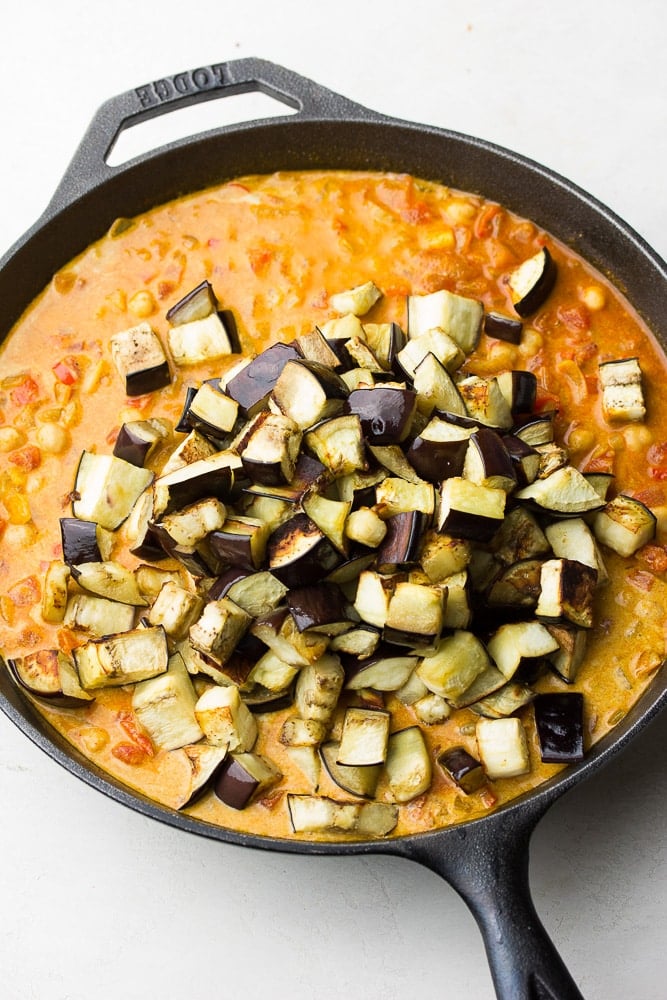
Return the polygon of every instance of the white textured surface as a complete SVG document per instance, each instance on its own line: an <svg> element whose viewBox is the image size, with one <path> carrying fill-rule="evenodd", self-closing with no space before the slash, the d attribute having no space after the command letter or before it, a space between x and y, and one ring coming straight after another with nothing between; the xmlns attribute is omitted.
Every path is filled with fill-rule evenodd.
<svg viewBox="0 0 667 1000"><path fill-rule="evenodd" d="M667 251L667 212L664 198L667 16L662 0L596 3L507 0L497 2L303 2L129 2L97 3L32 1L16 6L4 38L0 93L1 167L0 252L24 231L43 210L96 107L107 97L180 70L244 56L267 57L376 110L485 137L545 163L587 189L624 218L664 256ZM314 858L253 852L205 841L153 823L90 790L33 747L3 716L0 721L0 996L9 1000L152 1000L157 997L263 998L392 1000L403 996L493 998L493 991L478 930L464 906L447 884L413 864L382 858ZM663 717L606 769L562 798L539 826L533 841L531 872L536 906L587 1000L665 1000L664 928L667 922L665 722Z"/></svg>

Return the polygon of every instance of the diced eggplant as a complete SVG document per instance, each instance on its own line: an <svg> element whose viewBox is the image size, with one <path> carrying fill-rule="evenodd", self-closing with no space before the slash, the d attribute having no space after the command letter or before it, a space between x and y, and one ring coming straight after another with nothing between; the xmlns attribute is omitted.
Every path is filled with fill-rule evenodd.
<svg viewBox="0 0 667 1000"><path fill-rule="evenodd" d="M154 517L159 517L184 508L206 498L214 498L222 501L229 500L231 496L236 474L241 466L241 460L235 453L228 451L221 451L207 458L200 459L157 479L154 485Z"/></svg>
<svg viewBox="0 0 667 1000"><path fill-rule="evenodd" d="M204 319L218 309L218 303L213 288L209 281L204 280L184 296L167 311L165 317L168 323L174 326L198 320Z"/></svg>
<svg viewBox="0 0 667 1000"><path fill-rule="evenodd" d="M377 549L376 563L378 571L383 574L392 573L399 569L418 562L423 536L429 520L426 514L418 510L409 510L400 512L388 517L384 521L386 528L385 536Z"/></svg>
<svg viewBox="0 0 667 1000"><path fill-rule="evenodd" d="M136 326L112 336L110 342L112 359L120 376L124 382L125 391L128 396L137 396L152 392L170 384L171 378L168 362L159 338L148 323L144 322Z"/></svg>
<svg viewBox="0 0 667 1000"><path fill-rule="evenodd" d="M346 659L346 688L355 691L369 688L378 691L396 691L405 684L417 665L417 657L404 651L401 647L393 646L382 642L368 658L360 659L350 657Z"/></svg>
<svg viewBox="0 0 667 1000"><path fill-rule="evenodd" d="M346 631L359 620L358 615L339 587L330 583L320 583L311 586L294 588L288 591L286 599L287 606L299 631L310 630L323 633L325 635L334 636Z"/></svg>
<svg viewBox="0 0 667 1000"><path fill-rule="evenodd" d="M395 801L400 803L409 802L428 790L432 780L432 768L431 757L422 732L419 726L412 726L393 733L389 736L385 770L388 786Z"/></svg>
<svg viewBox="0 0 667 1000"><path fill-rule="evenodd" d="M129 515L135 503L152 482L154 477L152 472L135 466L115 456L83 451L76 474L72 507L74 516L84 521L92 521L109 530L115 530Z"/></svg>
<svg viewBox="0 0 667 1000"><path fill-rule="evenodd" d="M126 631L134 626L135 612L135 607L100 597L87 594L72 594L68 601L64 618L64 623L67 627L84 631L99 637L122 631Z"/></svg>
<svg viewBox="0 0 667 1000"><path fill-rule="evenodd" d="M247 613L228 598L221 598L207 604L198 620L190 626L189 633L191 643L199 652L221 665L229 658L239 641L250 625L251 619Z"/></svg>
<svg viewBox="0 0 667 1000"><path fill-rule="evenodd" d="M334 783L344 791L352 795L367 799L374 797L382 768L382 764L370 765L354 765L340 764L339 759L340 742L330 741L320 746L320 754L327 772Z"/></svg>
<svg viewBox="0 0 667 1000"><path fill-rule="evenodd" d="M226 522L226 507L220 500L213 497L207 497L181 509L166 514L162 519L159 526L177 546L186 549L194 549L196 545L212 532L219 530Z"/></svg>
<svg viewBox="0 0 667 1000"><path fill-rule="evenodd" d="M646 408L642 386L642 374L638 358L633 357L605 362L599 365L599 376L602 389L602 407L605 418L609 421L643 421L646 415Z"/></svg>
<svg viewBox="0 0 667 1000"><path fill-rule="evenodd" d="M368 344L380 364L387 370L392 370L398 352L405 346L406 340L405 333L397 323L363 323L363 330Z"/></svg>
<svg viewBox="0 0 667 1000"><path fill-rule="evenodd" d="M350 512L345 521L344 529L345 537L350 540L370 548L376 548L380 546L387 533L387 524L379 516L376 511L369 507L363 506Z"/></svg>
<svg viewBox="0 0 667 1000"><path fill-rule="evenodd" d="M203 599L198 595L177 584L172 580L167 580L156 597L147 615L148 622L152 625L161 625L170 639L178 642L186 638L190 627L201 615L203 608Z"/></svg>
<svg viewBox="0 0 667 1000"><path fill-rule="evenodd" d="M200 799L212 786L218 771L226 757L227 751L225 747L214 747L202 742L183 748L182 752L191 768L191 775L190 780L180 799L175 804L175 808L182 809L192 805Z"/></svg>
<svg viewBox="0 0 667 1000"><path fill-rule="evenodd" d="M418 557L419 563L429 579L433 583L438 583L466 568L471 558L471 546L467 540L448 535L434 530L429 530L422 535Z"/></svg>
<svg viewBox="0 0 667 1000"><path fill-rule="evenodd" d="M337 833L354 833L364 838L385 836L395 828L398 820L398 811L395 805L382 802L357 803L353 802L340 802L324 796L288 794L287 799L292 829L296 833L325 833L333 831Z"/></svg>
<svg viewBox="0 0 667 1000"><path fill-rule="evenodd" d="M311 746L288 746L285 750L286 755L306 779L311 789L316 793L319 789L320 781L322 770L322 764L320 755L315 747Z"/></svg>
<svg viewBox="0 0 667 1000"><path fill-rule="evenodd" d="M434 410L464 417L468 416L465 404L451 375L434 354L428 353L415 367L413 377L413 387L417 395L417 410L429 417Z"/></svg>
<svg viewBox="0 0 667 1000"><path fill-rule="evenodd" d="M485 378L474 375L469 375L457 383L458 390L463 399L468 415L474 420L484 425L503 430L507 430L512 427L513 422L512 413L495 377Z"/></svg>
<svg viewBox="0 0 667 1000"><path fill-rule="evenodd" d="M559 764L574 763L584 759L584 699L580 692L538 694L534 700L535 720L542 762Z"/></svg>
<svg viewBox="0 0 667 1000"><path fill-rule="evenodd" d="M211 458L218 450L217 446L197 430L191 430L186 437L172 452L160 471L160 476L166 476L201 459Z"/></svg>
<svg viewBox="0 0 667 1000"><path fill-rule="evenodd" d="M238 515L226 518L222 527L214 530L208 535L208 543L215 554L225 563L248 570L259 570L265 563L267 543L271 527L258 519Z"/></svg>
<svg viewBox="0 0 667 1000"><path fill-rule="evenodd" d="M547 478L555 472L569 464L569 451L564 447L559 445L554 442L550 442L545 444L536 446L539 457L538 479L543 479Z"/></svg>
<svg viewBox="0 0 667 1000"><path fill-rule="evenodd" d="M428 693L413 703L412 708L419 722L425 725L432 725L444 722L451 715L451 707L447 701L440 696L433 693Z"/></svg>
<svg viewBox="0 0 667 1000"><path fill-rule="evenodd" d="M439 583L444 595L443 629L457 629L464 630L469 628L472 618L472 611L470 601L470 589L467 570L463 570L448 577Z"/></svg>
<svg viewBox="0 0 667 1000"><path fill-rule="evenodd" d="M499 719L509 717L532 702L535 697L535 692L530 686L514 681L505 684L496 691L472 703L468 707L476 714L491 719Z"/></svg>
<svg viewBox="0 0 667 1000"><path fill-rule="evenodd" d="M360 419L363 436L370 444L383 445L398 443L404 441L410 430L416 405L416 393L410 389L378 385L368 389L356 389L350 393L345 404L347 412L357 415Z"/></svg>
<svg viewBox="0 0 667 1000"><path fill-rule="evenodd" d="M381 629L385 627L389 604L396 581L390 576L383 575L371 569L363 570L359 575L355 599L355 608L360 616L364 621Z"/></svg>
<svg viewBox="0 0 667 1000"><path fill-rule="evenodd" d="M72 575L80 587L88 592L114 601L139 607L147 606L147 602L140 592L133 572L117 562L111 560L98 562L85 562L79 565L72 566Z"/></svg>
<svg viewBox="0 0 667 1000"><path fill-rule="evenodd" d="M540 594L542 561L537 559L522 559L504 568L502 572L491 582L486 593L486 599L490 607L504 607L510 609L535 609Z"/></svg>
<svg viewBox="0 0 667 1000"><path fill-rule="evenodd" d="M362 428L360 418L355 414L347 414L323 421L305 434L304 439L306 445L323 465L336 477L366 469L368 465L365 454Z"/></svg>
<svg viewBox="0 0 667 1000"><path fill-rule="evenodd" d="M537 617L550 621L566 621L581 628L592 628L594 617L594 599L597 580L597 571L579 561L568 559L550 559L542 565L540 585L540 595L535 611Z"/></svg>
<svg viewBox="0 0 667 1000"><path fill-rule="evenodd" d="M479 428L470 435L462 473L463 477L479 485L503 490L508 493L512 491L516 485L516 475L513 463L500 435L490 428Z"/></svg>
<svg viewBox="0 0 667 1000"><path fill-rule="evenodd" d="M302 359L287 361L276 382L271 398L281 412L295 423L300 430L304 430L324 419L334 415L348 395L347 385L335 371L319 363Z"/></svg>
<svg viewBox="0 0 667 1000"><path fill-rule="evenodd" d="M47 622L55 624L62 622L65 616L68 599L68 584L71 574L71 568L62 560L53 560L49 565L45 575L42 592L41 611L42 618Z"/></svg>
<svg viewBox="0 0 667 1000"><path fill-rule="evenodd" d="M499 530L494 537L490 547L497 559L506 567L527 559L538 559L550 554L551 549L549 541L534 515L526 508L518 506L508 511Z"/></svg>
<svg viewBox="0 0 667 1000"><path fill-rule="evenodd" d="M581 473L574 466L566 465L544 479L539 479L515 493L515 498L524 501L529 501L539 509L558 515L577 515L598 510L604 505L596 491Z"/></svg>
<svg viewBox="0 0 667 1000"><path fill-rule="evenodd" d="M187 366L216 360L232 353L233 346L224 313L214 312L203 318L180 323L169 328L167 336L170 351L175 364L179 366Z"/></svg>
<svg viewBox="0 0 667 1000"><path fill-rule="evenodd" d="M215 795L226 805L237 810L242 810L281 780L282 775L273 763L255 753L228 754L217 775L214 784Z"/></svg>
<svg viewBox="0 0 667 1000"><path fill-rule="evenodd" d="M166 633L161 626L137 628L86 642L74 650L74 657L81 684L87 691L109 686L121 686L145 680L159 675L167 671L169 656Z"/></svg>
<svg viewBox="0 0 667 1000"><path fill-rule="evenodd" d="M162 548L164 555L178 561L194 578L204 578L214 575L221 570L216 564L214 554L207 550L207 538L194 545L184 545L176 542L163 523L151 524L151 539L157 540ZM142 547L141 558L151 558L150 554Z"/></svg>
<svg viewBox="0 0 667 1000"><path fill-rule="evenodd" d="M487 651L507 681L512 678L524 659L543 658L558 649L558 643L545 626L536 620L502 624L487 643Z"/></svg>
<svg viewBox="0 0 667 1000"><path fill-rule="evenodd" d="M189 385L185 389L185 395L180 417L174 426L174 430L179 433L188 434L191 430L191 426L188 419L189 408L192 401L198 390L196 386ZM211 450L214 450L213 445Z"/></svg>
<svg viewBox="0 0 667 1000"><path fill-rule="evenodd" d="M330 650L343 656L352 657L360 661L360 666L365 666L365 661L374 656L378 648L381 635L380 630L361 621L359 624L333 638L329 646ZM362 684L362 688L373 685Z"/></svg>
<svg viewBox="0 0 667 1000"><path fill-rule="evenodd" d="M518 315L525 318L536 312L546 300L554 286L557 274L557 266L548 249L544 246L538 253L524 261L509 274L508 283L514 308Z"/></svg>
<svg viewBox="0 0 667 1000"><path fill-rule="evenodd" d="M238 403L217 388L211 381L206 381L197 390L192 398L187 411L186 420L189 428L197 431L215 442L224 441L226 435L232 431L236 424L238 412Z"/></svg>
<svg viewBox="0 0 667 1000"><path fill-rule="evenodd" d="M317 459L303 452L298 457L292 479L288 485L269 485L257 482L250 485L244 484L243 493L252 496L265 496L292 504L301 503L310 493L323 491L328 485L332 477L330 471Z"/></svg>
<svg viewBox="0 0 667 1000"><path fill-rule="evenodd" d="M535 405L537 389L537 377L533 372L525 370L513 370L500 373L496 378L498 385L509 406L512 415L532 413Z"/></svg>
<svg viewBox="0 0 667 1000"><path fill-rule="evenodd" d="M598 584L607 580L607 575L603 559L594 535L590 528L582 518L570 518L558 521L546 526L545 534L556 557L580 561L596 570Z"/></svg>
<svg viewBox="0 0 667 1000"><path fill-rule="evenodd" d="M268 571L252 572L237 568L230 568L219 577L208 592L208 597L213 600L223 597L228 597L254 619L259 618L275 609L284 598L287 588Z"/></svg>
<svg viewBox="0 0 667 1000"><path fill-rule="evenodd" d="M241 688L241 693L245 701L247 695L251 695L255 689L260 688L273 693L281 693L287 691L291 686L298 672L299 668L280 659L274 651L269 649L260 657L247 676Z"/></svg>
<svg viewBox="0 0 667 1000"><path fill-rule="evenodd" d="M596 539L601 543L624 557L629 557L655 537L657 521L655 514L640 501L633 497L620 493L595 515L593 522L593 529Z"/></svg>
<svg viewBox="0 0 667 1000"><path fill-rule="evenodd" d="M139 467L145 467L148 461L158 446L168 438L170 426L166 421L157 419L146 419L126 422L122 425L112 451L114 456Z"/></svg>
<svg viewBox="0 0 667 1000"><path fill-rule="evenodd" d="M81 564L88 561L99 562L103 559L100 547L100 534L101 530L96 521L90 520L85 520L75 517L61 517L60 522L63 560L68 566Z"/></svg>
<svg viewBox="0 0 667 1000"><path fill-rule="evenodd" d="M305 513L297 513L278 527L270 537L267 548L269 569L278 579L288 587L306 586L321 580L341 561L340 555L323 533Z"/></svg>
<svg viewBox="0 0 667 1000"><path fill-rule="evenodd" d="M382 375L385 371L384 367L374 353L366 341L364 337L355 336L348 339L344 342L344 354L348 356L350 363L357 369L364 371L364 377L367 372L373 375Z"/></svg>
<svg viewBox="0 0 667 1000"><path fill-rule="evenodd" d="M597 472L584 472L584 476L590 484L596 491L599 495L601 499L605 502L609 499L609 492L613 483L615 478L613 473Z"/></svg>
<svg viewBox="0 0 667 1000"><path fill-rule="evenodd" d="M519 437L510 434L503 436L503 441L512 461L518 486L522 488L533 482L537 477L540 470L541 457L538 451Z"/></svg>
<svg viewBox="0 0 667 1000"><path fill-rule="evenodd" d="M583 662L586 652L588 637L588 631L565 623L548 623L546 627L558 643L558 648L549 657L549 661L556 673L567 683L572 683L575 679L579 668Z"/></svg>
<svg viewBox="0 0 667 1000"><path fill-rule="evenodd" d="M295 344L305 359L327 367L332 370L337 370L341 365L340 360L329 344L320 330L316 326L311 332L295 337Z"/></svg>
<svg viewBox="0 0 667 1000"><path fill-rule="evenodd" d="M429 521L434 512L435 504L435 492L434 487L431 483L423 482L417 484L408 482L400 477L386 477L376 488L376 498L375 509L379 516L386 519L405 512L421 512Z"/></svg>
<svg viewBox="0 0 667 1000"><path fill-rule="evenodd" d="M396 690L395 695L396 699L403 705L411 706L429 694L429 690L421 679L414 669L401 687Z"/></svg>
<svg viewBox="0 0 667 1000"><path fill-rule="evenodd" d="M515 421L512 434L527 444L535 448L554 442L554 424L556 413L555 409L535 414L515 414Z"/></svg>
<svg viewBox="0 0 667 1000"><path fill-rule="evenodd" d="M298 667L303 667L314 663L324 655L328 644L328 638L324 635L307 631L300 633L293 618L285 607L281 607L255 620L250 629L251 635L263 642L265 646L271 649L285 662Z"/></svg>
<svg viewBox="0 0 667 1000"><path fill-rule="evenodd" d="M482 542L489 542L503 521L506 499L506 491L475 484L461 477L453 477L444 481L441 485L438 530L457 537Z"/></svg>
<svg viewBox="0 0 667 1000"><path fill-rule="evenodd" d="M227 748L229 752L244 752L252 750L257 738L258 732L257 721L241 698L239 690L235 685L216 685L208 688L195 702L192 708L196 721L208 743L213 745Z"/></svg>
<svg viewBox="0 0 667 1000"><path fill-rule="evenodd" d="M460 790L467 794L471 794L479 790L487 780L480 762L474 757L462 746L454 746L446 749L439 754L437 761L445 774Z"/></svg>
<svg viewBox="0 0 667 1000"><path fill-rule="evenodd" d="M382 467L373 466L367 470L357 470L347 475L335 479L335 486L339 499L351 503L353 509L365 506L372 506L375 499L375 486L386 477L387 471Z"/></svg>
<svg viewBox="0 0 667 1000"><path fill-rule="evenodd" d="M419 475L432 483L439 483L448 478L462 475L464 464L472 429L460 426L435 416L413 440L406 452L406 457Z"/></svg>
<svg viewBox="0 0 667 1000"><path fill-rule="evenodd" d="M489 779L509 778L527 773L530 768L530 762L526 734L521 720L517 717L495 719L482 718L477 722L476 729L477 742L481 763Z"/></svg>
<svg viewBox="0 0 667 1000"><path fill-rule="evenodd" d="M484 309L481 302L442 289L425 295L409 295L407 301L408 323L408 334L410 338L418 337L435 328L443 329L459 346L465 354L471 353L477 346L481 332Z"/></svg>
<svg viewBox="0 0 667 1000"><path fill-rule="evenodd" d="M384 635L388 641L403 645L428 646L437 640L443 627L443 591L437 586L417 584L406 581L397 583L390 598L385 625Z"/></svg>
<svg viewBox="0 0 667 1000"><path fill-rule="evenodd" d="M432 354L441 364L450 373L458 370L465 359L465 355L456 341L443 330L434 328L416 337L411 337L395 358L400 367L410 379L414 379L417 368L427 355Z"/></svg>
<svg viewBox="0 0 667 1000"><path fill-rule="evenodd" d="M348 517L352 502L332 499L314 491L303 497L302 504L302 509L341 554L347 555L349 551L349 546L346 533Z"/></svg>
<svg viewBox="0 0 667 1000"><path fill-rule="evenodd" d="M336 764L348 766L376 766L384 763L386 757L391 717L390 712L373 709L360 708L352 706L346 710L343 721L342 733L336 760Z"/></svg>
<svg viewBox="0 0 667 1000"><path fill-rule="evenodd" d="M287 746L318 746L326 738L327 727L324 723L311 719L302 719L298 717L293 717L284 722L280 732L280 742Z"/></svg>
<svg viewBox="0 0 667 1000"><path fill-rule="evenodd" d="M81 687L75 666L71 658L58 649L42 649L17 657L7 659L7 665L11 673L19 685L35 697L46 700L49 705L60 708L80 708L91 702L94 697Z"/></svg>
<svg viewBox="0 0 667 1000"><path fill-rule="evenodd" d="M350 313L356 316L364 316L379 299L382 293L373 281L368 281L350 289L331 295L329 301L331 308L342 315Z"/></svg>
<svg viewBox="0 0 667 1000"><path fill-rule="evenodd" d="M388 472L395 476L417 485L423 484L424 480L418 474L406 457L400 445L390 445L384 446L368 445L369 450L373 457L385 470L379 478L380 482L385 478Z"/></svg>
<svg viewBox="0 0 667 1000"><path fill-rule="evenodd" d="M291 418L281 414L267 413L265 418L253 430L241 452L241 458L244 470L251 480L269 485L278 485L290 483L294 475L302 437L299 427Z"/></svg>
<svg viewBox="0 0 667 1000"><path fill-rule="evenodd" d="M279 342L264 350L245 366L225 384L225 393L238 402L241 414L249 418L263 408L272 392L283 369L289 360L298 360L301 356L296 346Z"/></svg>
<svg viewBox="0 0 667 1000"><path fill-rule="evenodd" d="M295 696L295 706L299 715L303 719L329 724L335 711L345 678L344 670L338 656L327 654L302 669L297 678Z"/></svg>
<svg viewBox="0 0 667 1000"><path fill-rule="evenodd" d="M447 699L454 709L467 708L490 696L505 686L507 682L503 674L493 665L489 658L488 666L478 674L470 686L457 696L451 696Z"/></svg>
<svg viewBox="0 0 667 1000"><path fill-rule="evenodd" d="M518 345L521 341L523 326L522 322L513 318L494 312L489 312L485 314L483 327L486 334L490 337L496 338L515 345Z"/></svg>
<svg viewBox="0 0 667 1000"><path fill-rule="evenodd" d="M203 734L195 716L196 694L182 658L178 653L170 658L167 671L159 676L140 682L135 686L132 698L132 707L138 721L154 743L164 750L178 749L201 739Z"/></svg>
<svg viewBox="0 0 667 1000"><path fill-rule="evenodd" d="M470 631L456 630L452 634L441 639L435 651L423 657L422 661L417 668L417 674L429 690L449 700L459 697L490 664L489 656L481 640Z"/></svg>

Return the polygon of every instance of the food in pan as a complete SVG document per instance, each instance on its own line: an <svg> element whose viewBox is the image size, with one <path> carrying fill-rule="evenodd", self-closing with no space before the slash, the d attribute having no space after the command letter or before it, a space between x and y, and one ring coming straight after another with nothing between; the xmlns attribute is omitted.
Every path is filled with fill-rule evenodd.
<svg viewBox="0 0 667 1000"><path fill-rule="evenodd" d="M0 642L7 669L46 719L82 752L120 780L163 804L230 828L281 837L348 838L393 836L436 828L484 814L577 761L628 712L665 657L667 411L656 390L665 376L665 358L640 319L607 280L539 227L480 197L403 175L323 171L240 178L113 224L106 236L61 270L9 335L1 356L0 499L2 506Z"/></svg>

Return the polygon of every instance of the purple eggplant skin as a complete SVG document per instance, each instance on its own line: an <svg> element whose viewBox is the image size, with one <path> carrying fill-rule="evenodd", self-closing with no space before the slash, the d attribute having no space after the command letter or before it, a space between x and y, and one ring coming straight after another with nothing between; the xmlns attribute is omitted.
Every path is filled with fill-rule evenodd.
<svg viewBox="0 0 667 1000"><path fill-rule="evenodd" d="M208 540L210 546L215 554L223 563L249 571L256 571L261 567L255 564L252 548L252 533L225 531L224 527L209 533Z"/></svg>
<svg viewBox="0 0 667 1000"><path fill-rule="evenodd" d="M438 756L438 763L448 777L463 791L468 794L477 790L486 782L485 774L479 761L475 758L462 746L455 746L447 749Z"/></svg>
<svg viewBox="0 0 667 1000"><path fill-rule="evenodd" d="M487 479L499 477L516 483L516 474L514 464L501 436L490 428L480 428L470 436L470 447L476 448Z"/></svg>
<svg viewBox="0 0 667 1000"><path fill-rule="evenodd" d="M514 304L514 308L518 315L524 319L536 312L545 301L555 285L557 274L557 266L547 247L543 247L541 251L542 258L541 265L541 271L529 290Z"/></svg>
<svg viewBox="0 0 667 1000"><path fill-rule="evenodd" d="M316 585L291 589L286 596L287 606L299 632L312 628L318 628L325 632L327 625L346 621L355 622L360 619L340 588L332 583L321 583Z"/></svg>
<svg viewBox="0 0 667 1000"><path fill-rule="evenodd" d="M523 326L522 321L497 313L485 313L484 324L484 332L490 337L502 340L511 344L518 345L521 341Z"/></svg>
<svg viewBox="0 0 667 1000"><path fill-rule="evenodd" d="M276 578L290 589L302 586L308 586L320 581L336 566L341 562L341 555L305 513L297 513L278 527L270 537L267 548L269 569Z"/></svg>
<svg viewBox="0 0 667 1000"><path fill-rule="evenodd" d="M113 455L126 461L138 467L144 467L147 458L157 443L157 439L150 440L142 437L136 425L142 423L140 420L122 424L114 446Z"/></svg>
<svg viewBox="0 0 667 1000"><path fill-rule="evenodd" d="M503 441L504 445L511 458L518 486L522 487L534 481L538 473L540 462L540 453L520 438L514 435L503 435Z"/></svg>
<svg viewBox="0 0 667 1000"><path fill-rule="evenodd" d="M218 303L213 288L208 280L204 280L184 296L167 311L165 318L172 325L177 325L205 318L218 309Z"/></svg>
<svg viewBox="0 0 667 1000"><path fill-rule="evenodd" d="M571 763L581 761L584 756L584 724L583 720L584 702L583 694L579 692L537 694L533 702L537 732L540 746L541 760L545 763Z"/></svg>
<svg viewBox="0 0 667 1000"><path fill-rule="evenodd" d="M255 572L254 568L246 568L236 565L232 565L224 570L217 578L207 592L207 599L212 601L217 600L225 596L234 584L251 575Z"/></svg>
<svg viewBox="0 0 667 1000"><path fill-rule="evenodd" d="M265 350L258 355L236 375L230 380L226 387L227 395L237 402L242 416L251 417L261 408L272 391L285 364L290 360L302 360L302 355L294 345L278 342Z"/></svg>
<svg viewBox="0 0 667 1000"><path fill-rule="evenodd" d="M485 515L452 509L448 514L446 519L439 530L443 533L474 542L489 543L500 526L501 521Z"/></svg>
<svg viewBox="0 0 667 1000"><path fill-rule="evenodd" d="M443 441L437 441L417 436L406 450L406 457L419 476L433 483L440 483L445 479L461 475L468 446L469 437L464 437L459 440Z"/></svg>
<svg viewBox="0 0 667 1000"><path fill-rule="evenodd" d="M41 667L43 671L43 683L30 683L27 678L21 670L17 661L9 658L4 662L17 685L34 697L41 700L48 706L63 709L74 709L89 706L92 701L71 695L66 695L62 690L57 665L58 650L42 650L33 656L41 657ZM4 660L0 656L0 665Z"/></svg>
<svg viewBox="0 0 667 1000"><path fill-rule="evenodd" d="M357 414L360 419L364 438L370 444L379 446L400 443L406 438L409 432L416 406L416 393L410 389L378 386L371 389L364 388L353 390L347 397L346 412Z"/></svg>
<svg viewBox="0 0 667 1000"><path fill-rule="evenodd" d="M97 522L83 520L72 517L61 517L60 523L63 557L63 561L70 566L87 562L98 562L102 560L97 539Z"/></svg>
<svg viewBox="0 0 667 1000"><path fill-rule="evenodd" d="M231 309L221 309L217 311L227 334L233 354L243 354L243 348L235 315Z"/></svg>
<svg viewBox="0 0 667 1000"><path fill-rule="evenodd" d="M396 514L386 519L385 523L387 530L386 534L376 553L376 563L379 573L391 573L400 568L416 563L423 534L428 526L429 519L427 515L420 511L410 511Z"/></svg>
<svg viewBox="0 0 667 1000"><path fill-rule="evenodd" d="M166 360L159 365L129 373L125 376L125 389L127 397L135 397L150 393L170 385L171 381L171 375L168 362Z"/></svg>
<svg viewBox="0 0 667 1000"><path fill-rule="evenodd" d="M216 796L228 806L237 810L242 810L248 805L257 789L259 782L230 754L224 761L220 769L217 773L213 788Z"/></svg>
<svg viewBox="0 0 667 1000"><path fill-rule="evenodd" d="M191 426L188 420L188 415L191 403L198 390L196 386L187 386L186 391L183 408L179 419L174 428L175 432L188 434L191 430Z"/></svg>
<svg viewBox="0 0 667 1000"><path fill-rule="evenodd" d="M160 535L153 522L149 522L144 533L143 538L137 541L130 551L134 556L144 561L151 562L161 562L171 557L165 549L161 541Z"/></svg>
<svg viewBox="0 0 667 1000"><path fill-rule="evenodd" d="M194 577L207 577L212 575L211 571L212 567L204 557L201 552L196 549L183 549L177 544L162 524L151 522L150 526L152 537L159 542L166 556L178 560Z"/></svg>
<svg viewBox="0 0 667 1000"><path fill-rule="evenodd" d="M511 375L511 383L512 387L510 405L512 414L532 414L534 410L537 392L537 377L533 372L526 370L512 370Z"/></svg>

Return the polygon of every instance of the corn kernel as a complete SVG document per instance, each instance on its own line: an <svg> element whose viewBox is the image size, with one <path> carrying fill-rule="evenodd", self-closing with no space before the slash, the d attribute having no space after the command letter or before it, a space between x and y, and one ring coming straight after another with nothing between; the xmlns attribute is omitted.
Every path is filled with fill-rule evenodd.
<svg viewBox="0 0 667 1000"><path fill-rule="evenodd" d="M10 524L16 525L20 525L29 523L32 517L28 500L23 494L13 493L5 497L3 502L7 510L8 517Z"/></svg>

